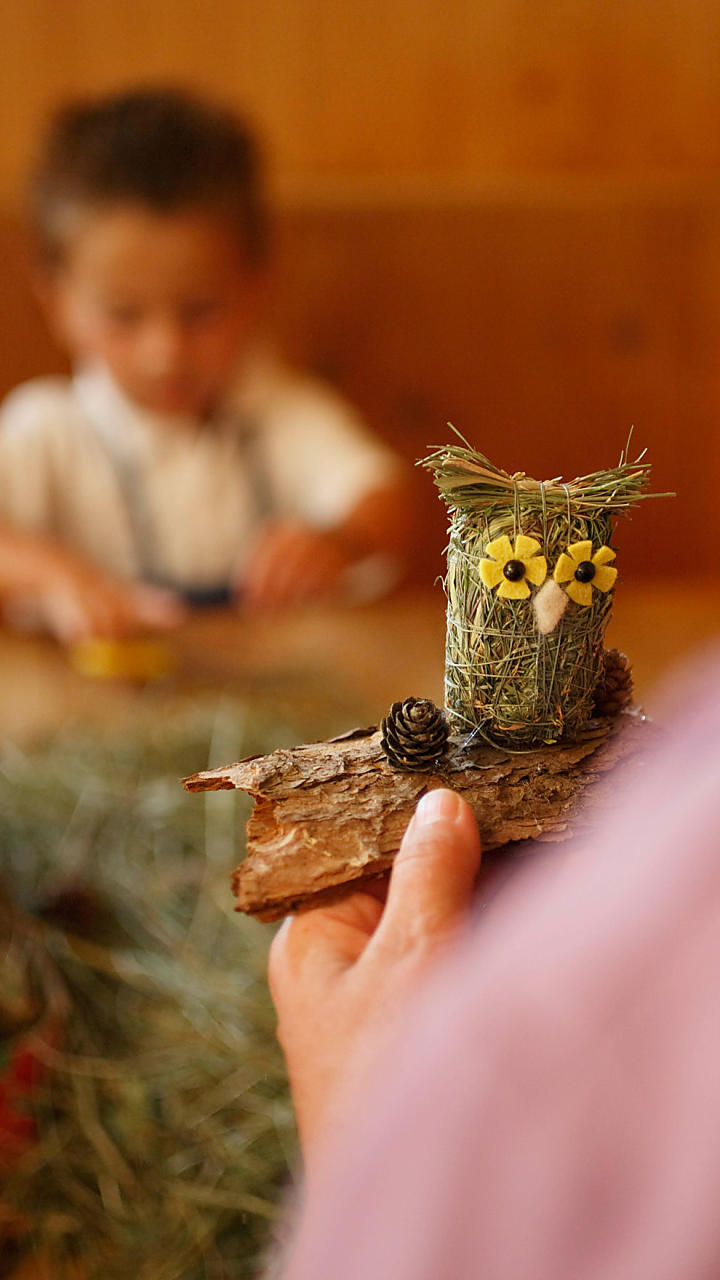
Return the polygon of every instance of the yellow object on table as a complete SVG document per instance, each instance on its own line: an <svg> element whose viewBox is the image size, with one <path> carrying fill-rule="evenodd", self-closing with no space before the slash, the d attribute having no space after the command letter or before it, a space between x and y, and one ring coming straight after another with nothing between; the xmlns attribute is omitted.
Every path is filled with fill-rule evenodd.
<svg viewBox="0 0 720 1280"><path fill-rule="evenodd" d="M96 638L77 642L69 647L69 659L74 669L84 676L95 679L146 682L157 680L171 673L176 665L176 656L168 644L153 639L137 638L114 640Z"/></svg>

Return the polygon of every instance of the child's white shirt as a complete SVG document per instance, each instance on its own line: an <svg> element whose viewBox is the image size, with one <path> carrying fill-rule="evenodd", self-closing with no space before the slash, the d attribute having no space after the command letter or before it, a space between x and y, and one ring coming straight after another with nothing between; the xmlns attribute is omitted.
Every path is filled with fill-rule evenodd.
<svg viewBox="0 0 720 1280"><path fill-rule="evenodd" d="M400 464L395 455L368 432L357 413L319 380L290 371L268 355L256 355L245 367L214 420L207 424L149 413L130 402L102 367L83 369L72 378L35 379L12 392L0 411L0 519L16 529L59 538L111 572L129 578L147 575L179 586L203 588L234 581L241 574L262 526L270 519L296 519L320 530L339 525L365 495L396 477Z"/></svg>

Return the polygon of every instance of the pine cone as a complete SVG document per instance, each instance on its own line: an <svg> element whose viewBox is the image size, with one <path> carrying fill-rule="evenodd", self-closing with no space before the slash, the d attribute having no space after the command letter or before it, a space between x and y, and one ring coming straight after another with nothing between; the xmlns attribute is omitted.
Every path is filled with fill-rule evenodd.
<svg viewBox="0 0 720 1280"><path fill-rule="evenodd" d="M429 699L407 698L402 702L395 702L381 724L382 736L381 744L384 754L393 767L404 770L417 771L429 770L444 752L449 732L449 728L443 712Z"/></svg>
<svg viewBox="0 0 720 1280"><path fill-rule="evenodd" d="M616 649L604 651L604 671L596 687L594 699L594 715L606 717L617 715L632 702L633 685L631 664L626 655Z"/></svg>

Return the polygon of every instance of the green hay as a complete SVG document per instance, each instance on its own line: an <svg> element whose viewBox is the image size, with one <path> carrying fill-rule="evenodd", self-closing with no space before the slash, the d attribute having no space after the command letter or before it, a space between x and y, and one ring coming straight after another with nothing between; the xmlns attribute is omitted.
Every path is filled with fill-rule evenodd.
<svg viewBox="0 0 720 1280"><path fill-rule="evenodd" d="M282 725L253 721L235 704L187 716L138 739L63 738L28 757L9 747L0 758L0 839L4 886L14 905L16 971L32 974L46 1008L61 1011L62 1039L47 1054L49 1071L35 1104L40 1140L6 1180L1 1198L24 1214L30 1226L20 1251L48 1253L60 1278L69 1259L82 1259L88 1277L109 1280L194 1280L255 1275L296 1149L294 1123L265 977L269 930L233 913L228 874L241 855L248 800L236 792L214 793L204 800L184 793L179 780L190 772L294 741ZM0 1046L6 1059L23 1034L7 1029ZM0 944L0 975L5 979L12 956Z"/></svg>
<svg viewBox="0 0 720 1280"><path fill-rule="evenodd" d="M437 449L420 464L430 471L451 513L445 584L447 603L445 699L453 728L497 745L518 749L578 736L591 716L594 692L602 671L603 638L611 614L612 593L593 592L593 605L582 609L571 601L556 629L544 637L535 630L531 599L514 601L500 599L480 582L479 565L489 542L506 533L512 539L520 532L538 539L550 573L568 543L590 538L596 550L601 544L612 545L613 522L646 496L650 467L641 457L631 462L625 450L617 467L564 482L559 477L542 483L519 472L512 476L497 467L460 437L462 444Z"/></svg>

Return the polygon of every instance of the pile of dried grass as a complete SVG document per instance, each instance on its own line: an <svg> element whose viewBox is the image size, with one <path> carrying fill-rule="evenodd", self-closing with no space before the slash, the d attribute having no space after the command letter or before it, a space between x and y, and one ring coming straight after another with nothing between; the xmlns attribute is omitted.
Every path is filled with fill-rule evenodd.
<svg viewBox="0 0 720 1280"><path fill-rule="evenodd" d="M206 805L184 793L179 778L204 766L273 748L290 737L281 726L254 722L237 706L197 714L137 739L65 738L28 757L8 747L0 759L0 853L5 893L4 942L0 934L0 973L24 974L38 1054L46 1066L32 1100L39 1135L3 1181L2 1202L24 1221L17 1249L49 1256L58 1279L79 1260L82 1275L162 1280L250 1276L265 1243L295 1149L294 1123L265 980L268 929L233 914L227 874L241 855L244 798L234 791L211 796ZM6 1022L0 1047L6 1064L28 1039L28 1024ZM48 1017L58 1030L47 1036Z"/></svg>

